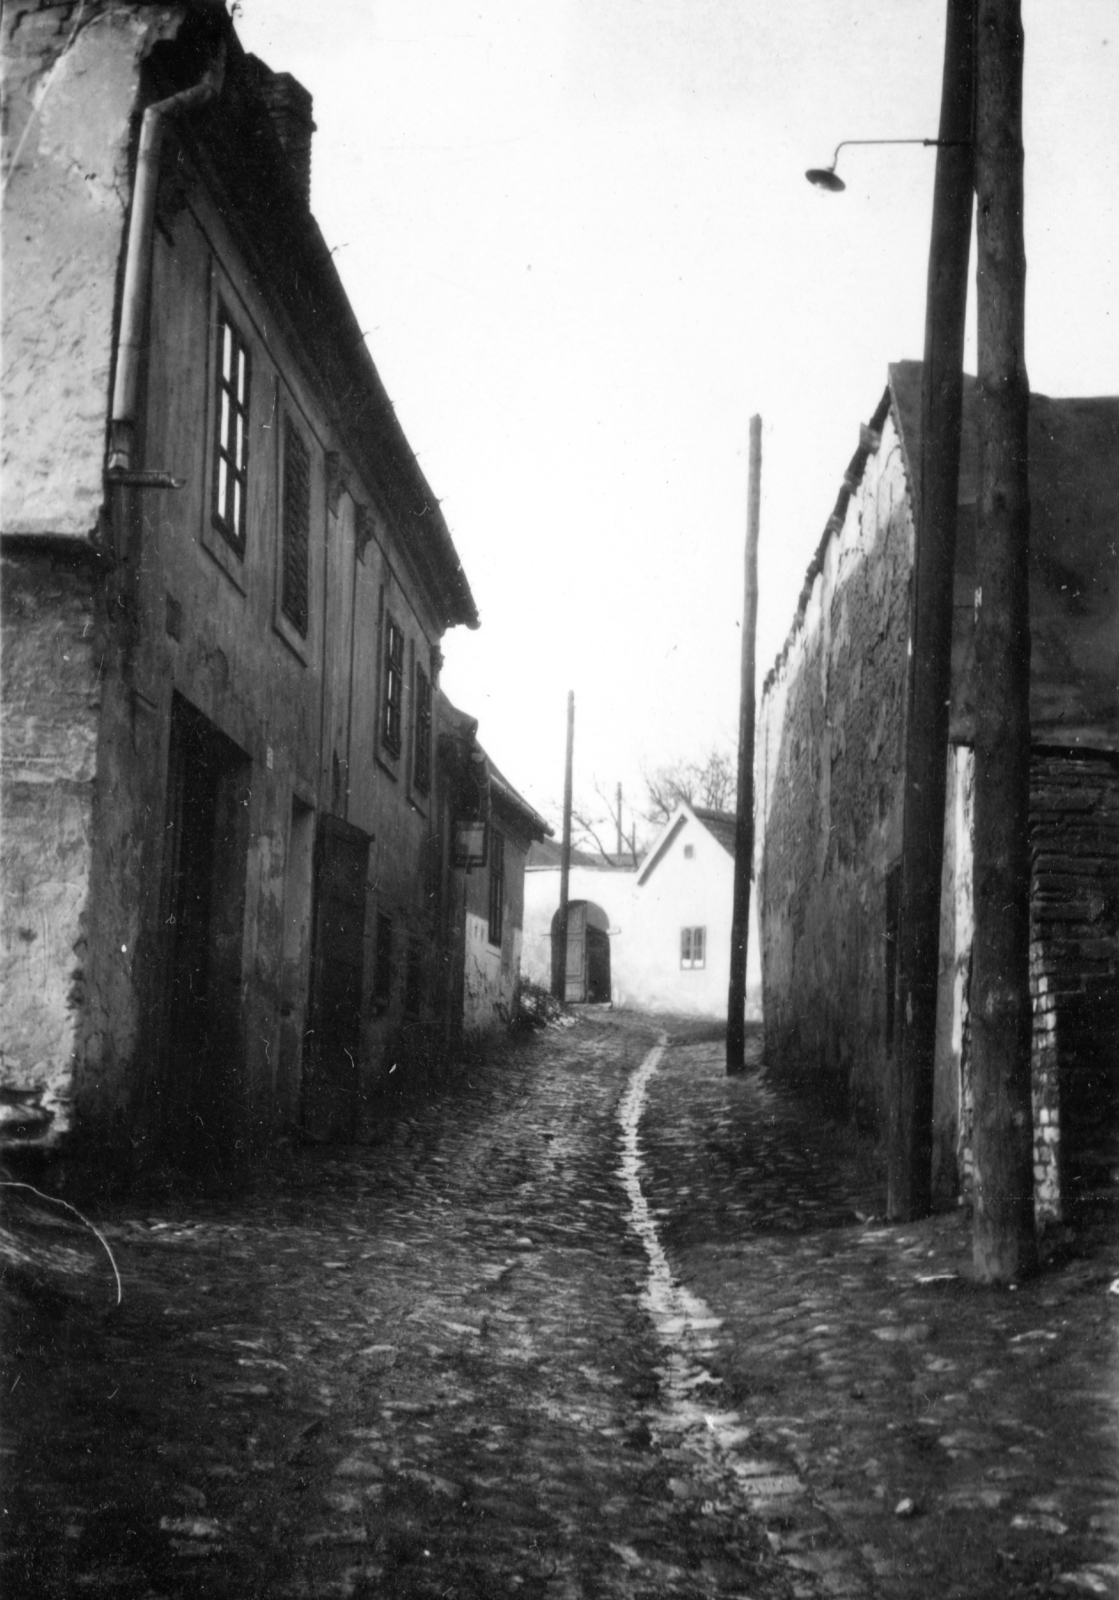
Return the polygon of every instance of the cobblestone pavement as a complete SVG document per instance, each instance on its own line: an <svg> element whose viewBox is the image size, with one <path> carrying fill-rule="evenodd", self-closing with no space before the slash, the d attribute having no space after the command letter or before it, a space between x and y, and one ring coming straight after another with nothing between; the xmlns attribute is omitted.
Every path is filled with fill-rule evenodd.
<svg viewBox="0 0 1119 1600"><path fill-rule="evenodd" d="M752 1452L794 1478L785 1502L761 1508L771 1537L788 1561L822 1576L837 1593L861 1593L851 1558L861 1556L869 1591L888 1598L1119 1595L1119 1295L1119 1241L1111 1228L1084 1229L1049 1261L1041 1277L1014 1290L983 1288L970 1279L970 1233L962 1212L899 1229L882 1225L883 1192L852 1138L768 1086L759 1072L728 1080L722 1040L674 1045L650 1085L642 1132L644 1188L675 1272L722 1324L713 1372L722 1379L724 1401L750 1422Z"/></svg>
<svg viewBox="0 0 1119 1600"><path fill-rule="evenodd" d="M294 1155L290 1168L235 1194L122 1203L96 1216L120 1267L125 1297L117 1309L107 1259L74 1221L14 1190L11 1240L34 1264L6 1283L2 1391L5 1395L4 1596L317 1600L328 1596L589 1597L1049 1596L1119 1593L1115 1510L1114 1245L1105 1241L1013 1294L975 1289L964 1277L965 1237L958 1217L897 1231L868 1220L881 1203L872 1173L848 1141L750 1076L726 1080L720 1043L671 1027L671 1045L650 1020L587 1011L573 1028L517 1042L442 1096L400 1118L378 1147Z"/></svg>
<svg viewBox="0 0 1119 1600"><path fill-rule="evenodd" d="M296 1171L245 1196L120 1207L96 1219L116 1255L125 1287L121 1308L111 1309L111 1275L98 1267L78 1306L48 1290L18 1302L5 1346L7 1596L233 1597L422 1596L789 1596L792 1582L756 1523L713 1506L683 1457L658 1445L651 1431L659 1348L641 1298L646 1256L627 1222L627 1197L619 1179L618 1096L656 1036L651 1026L585 1018L567 1032L534 1036L398 1126L391 1145L307 1156ZM28 1205L21 1230L47 1232L52 1218Z"/></svg>

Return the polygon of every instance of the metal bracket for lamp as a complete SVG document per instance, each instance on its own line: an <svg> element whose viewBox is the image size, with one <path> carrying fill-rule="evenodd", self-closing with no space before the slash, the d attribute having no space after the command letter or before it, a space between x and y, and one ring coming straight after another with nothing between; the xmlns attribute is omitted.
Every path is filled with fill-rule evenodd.
<svg viewBox="0 0 1119 1600"><path fill-rule="evenodd" d="M842 141L837 145L830 167L821 169L808 169L805 174L808 181L829 192L841 192L847 187L835 170L840 149L852 145L920 145L926 147L957 147L971 144L966 140L943 140L935 138L904 138L900 139L854 139Z"/></svg>

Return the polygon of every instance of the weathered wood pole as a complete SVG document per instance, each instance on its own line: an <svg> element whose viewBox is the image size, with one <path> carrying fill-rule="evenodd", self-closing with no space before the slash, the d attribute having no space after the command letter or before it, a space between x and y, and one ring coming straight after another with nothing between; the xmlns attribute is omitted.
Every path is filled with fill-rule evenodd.
<svg viewBox="0 0 1119 1600"><path fill-rule="evenodd" d="M567 940L572 818L574 715L574 692L569 690L568 698L561 862L559 915L553 961L553 995L562 1004L566 999Z"/></svg>
<svg viewBox="0 0 1119 1600"><path fill-rule="evenodd" d="M888 1216L901 1222L927 1215L931 1208L932 1129L941 889L951 673L951 643L962 401L962 369L974 184L975 0L948 0L941 105L927 285L925 342L922 378L919 500L911 621L912 650L908 688L896 1013L900 1020L896 1060L888 1098Z"/></svg>
<svg viewBox="0 0 1119 1600"><path fill-rule="evenodd" d="M1029 981L1029 904L1030 640L1028 594L1028 386L1024 350L1025 258L1023 224L1022 88L1024 45L1020 0L980 0L977 64L978 368L979 471L975 613L975 766L974 928L971 985L975 1266L985 1282L1009 1282L1035 1269L1037 1254L1033 1203L1031 1073L1032 1014Z"/></svg>
<svg viewBox="0 0 1119 1600"><path fill-rule="evenodd" d="M758 587L757 576L757 553L760 515L761 417L757 414L750 419L749 471L742 636L736 822L726 1054L727 1075L743 1073L745 1040L744 1011L746 993L748 928L753 850L753 776L755 729L755 666Z"/></svg>

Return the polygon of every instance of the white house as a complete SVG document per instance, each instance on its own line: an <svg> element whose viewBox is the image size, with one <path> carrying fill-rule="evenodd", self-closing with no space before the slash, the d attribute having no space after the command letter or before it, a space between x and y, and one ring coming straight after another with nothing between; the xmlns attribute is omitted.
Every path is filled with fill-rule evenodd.
<svg viewBox="0 0 1119 1600"><path fill-rule="evenodd" d="M727 1006L734 867L734 815L680 804L637 867L573 851L569 883L568 1001L612 1000L614 1005L723 1018ZM524 972L534 982L550 984L553 940L559 905L559 850L554 844L534 845L526 870ZM761 975L756 918L752 903L748 947L747 1016L760 1016Z"/></svg>

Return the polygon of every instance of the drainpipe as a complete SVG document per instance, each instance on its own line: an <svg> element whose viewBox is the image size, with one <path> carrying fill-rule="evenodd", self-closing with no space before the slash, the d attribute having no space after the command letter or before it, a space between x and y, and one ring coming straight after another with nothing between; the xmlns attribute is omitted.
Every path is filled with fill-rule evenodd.
<svg viewBox="0 0 1119 1600"><path fill-rule="evenodd" d="M207 105L220 94L225 68L225 42L221 41L214 61L197 84L147 107L142 118L130 217L113 395L108 471L117 477L131 472L143 331L151 273L151 252L161 144L166 117Z"/></svg>

